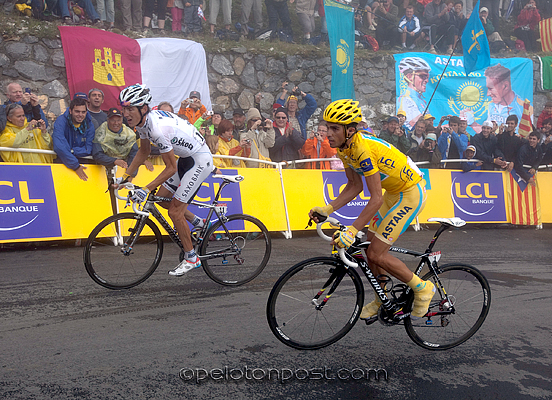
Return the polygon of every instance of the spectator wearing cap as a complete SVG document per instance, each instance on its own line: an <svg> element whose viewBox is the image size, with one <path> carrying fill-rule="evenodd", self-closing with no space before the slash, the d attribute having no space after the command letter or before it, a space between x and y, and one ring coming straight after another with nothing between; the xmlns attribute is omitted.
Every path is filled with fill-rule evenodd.
<svg viewBox="0 0 552 400"><path fill-rule="evenodd" d="M461 168L464 172L468 172L474 170L480 170L483 162L478 160L473 160L477 152L475 145L468 145L464 153L463 158L469 161L461 161Z"/></svg>
<svg viewBox="0 0 552 400"><path fill-rule="evenodd" d="M380 123L381 125L381 130L375 134L378 138L380 136L382 132L386 131L388 128L388 121L389 117L384 117L386 118L381 119Z"/></svg>
<svg viewBox="0 0 552 400"><path fill-rule="evenodd" d="M105 122L107 121L107 114L101 110L101 106L104 101L104 94L102 90L97 88L93 88L88 93L88 111L91 117L94 124L95 129L96 129Z"/></svg>
<svg viewBox="0 0 552 400"><path fill-rule="evenodd" d="M233 137L238 141L240 140L241 136L242 133L246 132L246 125L245 127L246 116L244 110L240 108L237 108L233 110L233 119L232 117L234 129L233 130Z"/></svg>
<svg viewBox="0 0 552 400"><path fill-rule="evenodd" d="M469 142L470 137L469 133L467 131L468 122L466 117L461 116L460 118L459 116L460 121L458 127L458 134L466 135Z"/></svg>
<svg viewBox="0 0 552 400"><path fill-rule="evenodd" d="M423 118L423 119L426 123L426 128L429 127L433 127L434 129L434 122L436 118L430 114L428 113L426 113Z"/></svg>
<svg viewBox="0 0 552 400"><path fill-rule="evenodd" d="M437 146L436 137L435 133L427 133L422 145L419 146L410 150L407 155L411 157L414 162L425 162L429 163L429 168L440 168L441 161L442 157L440 152ZM421 166L423 169L426 165L425 164Z"/></svg>
<svg viewBox="0 0 552 400"><path fill-rule="evenodd" d="M473 136L471 143L476 148L477 158L482 161L482 165L480 169L485 170L492 170L497 167L504 168L508 165L506 162L502 160L497 149L498 138L492 134L492 130L493 124L489 121L484 121L481 128L481 132Z"/></svg>
<svg viewBox="0 0 552 400"><path fill-rule="evenodd" d="M80 179L85 181L89 178L85 172L86 167L81 164L89 162L85 157L91 156L95 133L92 119L87 110L87 101L83 98L75 95L75 98L71 102L69 107L65 112L56 119L53 129L53 147L58 156L56 160L63 163L68 168L74 170Z"/></svg>
<svg viewBox="0 0 552 400"><path fill-rule="evenodd" d="M96 130L92 148L92 155L95 161L99 164L111 168L115 165L126 169L130 165L138 150L136 135L129 127L123 124L123 117L121 111L116 108L110 108L106 116L106 121L99 126Z"/></svg>
<svg viewBox="0 0 552 400"><path fill-rule="evenodd" d="M178 112L179 116L181 115L185 116L188 121L193 125L207 110L205 106L201 102L201 97L199 91L191 91L188 99L181 102L181 106Z"/></svg>
<svg viewBox="0 0 552 400"><path fill-rule="evenodd" d="M387 130L380 133L379 138L391 144L404 154L406 154L410 148L410 141L406 135L404 131L399 125L399 119L393 116L388 118Z"/></svg>
<svg viewBox="0 0 552 400"><path fill-rule="evenodd" d="M326 122L322 120L318 125L316 132L312 131L301 150L306 157L311 159L326 158L331 158L335 156L338 150L331 147L327 138L328 127ZM331 169L331 162L329 161L318 161L305 164L306 169ZM361 121L357 126L357 131L363 130L363 126L359 127L363 122ZM368 128L366 123L366 128Z"/></svg>
<svg viewBox="0 0 552 400"><path fill-rule="evenodd" d="M292 127L300 132L305 141L307 137L306 126L308 120L316 109L317 103L313 96L302 91L296 86L294 87L291 95L287 97L288 92L287 85L288 87L288 82L282 82L282 93L276 102L286 107L289 121ZM298 106L299 100L297 96L301 95L306 104L306 105L303 109L299 110ZM286 102L286 96L287 98L287 103Z"/></svg>
<svg viewBox="0 0 552 400"><path fill-rule="evenodd" d="M9 104L16 103L22 106L28 122L35 120L43 120L46 124L46 129L48 126L48 121L39 103L37 95L31 92L30 88L23 90L20 84L16 82L12 82L7 85L6 90L6 95L7 99L4 103L4 109L0 113L0 128L3 130L6 125L6 120L5 109Z"/></svg>
<svg viewBox="0 0 552 400"><path fill-rule="evenodd" d="M250 108L246 115L246 131L241 133L240 142L246 141L250 146L251 150L250 159L253 160L264 159L266 162L269 157L269 149L273 147L275 143L275 133L272 120L268 119L263 121L260 113L257 108ZM267 167L267 164L246 160L246 166L252 168Z"/></svg>
<svg viewBox="0 0 552 400"><path fill-rule="evenodd" d="M234 127L231 121L227 120L223 120L219 125L217 133L219 137L219 148L216 154L233 156L246 158L250 157L251 151L251 143L248 143L245 139L239 142L233 138L233 133ZM245 167L246 166L244 161L235 159L227 159L225 158L221 160L225 168Z"/></svg>
<svg viewBox="0 0 552 400"><path fill-rule="evenodd" d="M275 137L275 144L269 151L271 160L276 162L289 161L299 160L300 156L299 150L303 147L305 140L299 131L293 127L289 121L288 113L285 108L280 108L276 110L274 123Z"/></svg>
<svg viewBox="0 0 552 400"><path fill-rule="evenodd" d="M496 31L493 24L491 20L488 16L488 10L486 7L482 7L479 12L480 19L484 28L487 37L489 42L502 41L500 34Z"/></svg>
<svg viewBox="0 0 552 400"><path fill-rule="evenodd" d="M552 118L552 101L548 101L545 105L544 109L539 116L537 122L537 128L542 128L545 120Z"/></svg>

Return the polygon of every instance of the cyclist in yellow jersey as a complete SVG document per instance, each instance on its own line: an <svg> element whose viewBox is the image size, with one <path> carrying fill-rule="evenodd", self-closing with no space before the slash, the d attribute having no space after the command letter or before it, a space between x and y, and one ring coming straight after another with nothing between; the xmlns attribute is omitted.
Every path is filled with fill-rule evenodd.
<svg viewBox="0 0 552 400"><path fill-rule="evenodd" d="M338 148L337 154L344 164L348 181L343 191L329 204L311 209L309 216L318 222L317 218L313 216L314 211L326 217L355 198L364 188L363 177L371 196L369 202L351 226L334 239L335 246L348 248L353 242L358 232L368 225L368 239L371 243L366 252L371 271L375 277L386 272L408 285L414 292L414 300L411 318L423 317L436 290L430 281L423 281L411 272L404 263L389 253L389 248L406 229L423 208L426 198L425 183L419 170L412 161L389 143L357 131L356 126L362 117L358 102L350 100L338 100L331 103L324 112L324 119L328 125L328 139L332 148ZM382 301L376 293L374 301L364 306L360 318L365 319L375 319ZM386 190L384 195L382 189Z"/></svg>

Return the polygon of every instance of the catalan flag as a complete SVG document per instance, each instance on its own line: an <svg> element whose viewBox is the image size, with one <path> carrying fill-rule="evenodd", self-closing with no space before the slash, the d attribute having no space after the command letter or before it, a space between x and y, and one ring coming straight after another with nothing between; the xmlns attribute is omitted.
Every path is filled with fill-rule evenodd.
<svg viewBox="0 0 552 400"><path fill-rule="evenodd" d="M506 191L508 203L511 223L517 225L539 225L542 223L538 184L535 178L535 185L528 185L513 169L506 179Z"/></svg>
<svg viewBox="0 0 552 400"><path fill-rule="evenodd" d="M552 52L552 18L548 18L539 22L539 28L541 36L541 44L543 52Z"/></svg>
<svg viewBox="0 0 552 400"><path fill-rule="evenodd" d="M518 132L521 136L526 137L527 137L532 130L531 115L532 114L531 109L530 102L527 98L524 103L523 113L522 116L518 130Z"/></svg>

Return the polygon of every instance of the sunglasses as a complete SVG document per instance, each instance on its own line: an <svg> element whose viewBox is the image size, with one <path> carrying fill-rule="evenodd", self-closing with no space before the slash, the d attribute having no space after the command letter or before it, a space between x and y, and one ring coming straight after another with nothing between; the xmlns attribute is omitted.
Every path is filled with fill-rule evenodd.
<svg viewBox="0 0 552 400"><path fill-rule="evenodd" d="M284 116L285 117L275 117L276 119L280 119L284 120L288 118Z"/></svg>

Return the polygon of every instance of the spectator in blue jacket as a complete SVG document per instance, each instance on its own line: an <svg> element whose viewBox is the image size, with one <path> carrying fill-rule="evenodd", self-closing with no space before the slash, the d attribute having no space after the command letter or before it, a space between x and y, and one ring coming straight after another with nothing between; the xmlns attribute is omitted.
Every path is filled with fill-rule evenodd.
<svg viewBox="0 0 552 400"><path fill-rule="evenodd" d="M442 160L453 159L460 159L463 155L468 145L468 136L463 134L458 134L458 131L460 120L458 116L452 116L449 121L449 128L443 126L441 135L438 140L438 147L442 155ZM460 163L445 163L445 168L460 169Z"/></svg>
<svg viewBox="0 0 552 400"><path fill-rule="evenodd" d="M80 164L89 161L82 158L92 155L93 142L95 135L94 126L91 118L87 111L87 102L82 98L77 97L71 101L70 105L66 112L57 118L54 124L53 133L53 140L54 150L57 154L57 160L61 161L64 165L76 172L80 179L85 181L89 178L85 172L86 167Z"/></svg>
<svg viewBox="0 0 552 400"><path fill-rule="evenodd" d="M317 103L313 96L302 91L296 86L294 88L291 95L287 99L287 105L286 102L286 96L288 92L287 87L288 82L283 82L282 87L283 91L280 97L277 101L277 104L281 104L283 106L287 106L287 111L290 125L302 134L304 140L307 140L306 124L311 115L313 114L317 107ZM306 105L303 109L299 110L298 105L299 100L298 95L302 96L306 103Z"/></svg>
<svg viewBox="0 0 552 400"><path fill-rule="evenodd" d="M46 127L48 127L48 121L39 103L37 95L31 92L27 87L24 92L19 83L13 82L7 85L6 95L7 99L4 104L4 108L10 104L15 103L20 104L23 108L26 117L28 122L35 120L42 120L46 123ZM6 123L4 118L4 128Z"/></svg>
<svg viewBox="0 0 552 400"><path fill-rule="evenodd" d="M414 15L414 8L415 7L411 6L406 7L405 16L402 17L399 23L399 32L401 33L402 45L403 48L414 49L415 47L415 42L421 33L421 26L418 17Z"/></svg>

